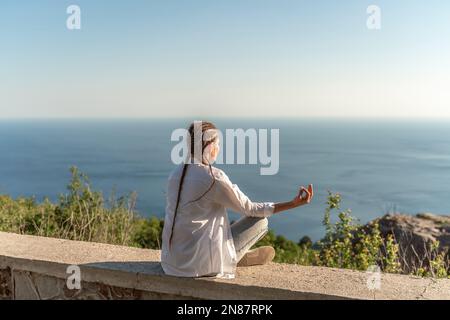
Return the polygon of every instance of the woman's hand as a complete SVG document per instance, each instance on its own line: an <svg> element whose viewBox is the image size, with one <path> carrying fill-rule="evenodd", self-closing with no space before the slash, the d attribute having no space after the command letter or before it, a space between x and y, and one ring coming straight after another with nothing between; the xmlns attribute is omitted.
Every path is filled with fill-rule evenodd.
<svg viewBox="0 0 450 320"><path fill-rule="evenodd" d="M278 203L275 204L274 213L279 213L279 212L295 208L302 205L310 203L313 197L313 187L311 183L306 190L305 186L300 187L298 195L292 200L291 201Z"/></svg>
<svg viewBox="0 0 450 320"><path fill-rule="evenodd" d="M312 183L311 185L310 183L307 189L303 186L300 187L298 194L292 201L295 207L296 206L297 207L302 205L309 204L311 201L314 195Z"/></svg>

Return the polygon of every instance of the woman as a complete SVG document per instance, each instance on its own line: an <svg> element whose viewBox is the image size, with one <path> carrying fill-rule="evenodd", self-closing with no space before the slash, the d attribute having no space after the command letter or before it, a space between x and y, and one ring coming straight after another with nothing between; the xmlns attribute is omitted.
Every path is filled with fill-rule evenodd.
<svg viewBox="0 0 450 320"><path fill-rule="evenodd" d="M212 276L234 278L236 266L248 266L268 263L275 257L275 250L271 247L261 247L254 250L248 250L268 232L268 216L309 203L313 196L313 189L311 184L308 189L301 187L296 197L291 201L279 203L267 202L259 203L253 202L232 183L223 171L212 166L219 153L219 139L216 128L211 122L197 122L189 127L188 143L190 156L185 163L177 167L169 176L168 183L166 212L163 233L161 262L164 272L169 275L188 277ZM227 208L245 215L230 227L227 214Z"/></svg>

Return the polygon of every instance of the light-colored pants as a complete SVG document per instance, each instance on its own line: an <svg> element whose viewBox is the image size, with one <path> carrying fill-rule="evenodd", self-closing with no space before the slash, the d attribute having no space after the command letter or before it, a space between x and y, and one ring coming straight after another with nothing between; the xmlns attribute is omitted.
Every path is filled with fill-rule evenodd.
<svg viewBox="0 0 450 320"><path fill-rule="evenodd" d="M237 261L240 261L245 254L249 249L267 234L268 230L268 218L243 217L231 224L231 231L237 256Z"/></svg>

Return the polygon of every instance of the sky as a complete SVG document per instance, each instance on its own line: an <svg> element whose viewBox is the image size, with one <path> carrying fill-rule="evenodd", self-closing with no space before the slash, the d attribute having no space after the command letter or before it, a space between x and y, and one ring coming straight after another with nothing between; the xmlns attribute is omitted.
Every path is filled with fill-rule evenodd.
<svg viewBox="0 0 450 320"><path fill-rule="evenodd" d="M0 118L90 118L134 118L210 116L219 117L353 117L450 118L450 2L434 0L359 1L243 0L136 0L131 1L79 0L1 0L0 8ZM67 7L74 4L81 8L81 30L70 30L66 27ZM365 23L370 15L366 12L368 5L377 5L381 11L380 30L370 30Z"/></svg>

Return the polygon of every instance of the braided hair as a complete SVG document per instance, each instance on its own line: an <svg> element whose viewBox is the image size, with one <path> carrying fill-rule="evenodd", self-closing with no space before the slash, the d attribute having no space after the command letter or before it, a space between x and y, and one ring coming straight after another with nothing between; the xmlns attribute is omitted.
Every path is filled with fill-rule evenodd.
<svg viewBox="0 0 450 320"><path fill-rule="evenodd" d="M204 121L199 122L195 122L191 124L188 130L188 145L190 152L190 156L185 160L188 160L184 163L180 180L175 208L169 241L169 248L171 247L174 230L175 223L184 181L189 164L194 160L200 160L203 164L207 164L209 167L209 171L212 178L212 182L208 189L201 195L197 198L193 200L188 202L189 203L195 202L199 200L204 196L211 190L215 183L215 179L212 171L212 167L209 161L203 157L203 153L206 148L213 143L217 143L217 137L218 136L214 135L208 139L208 135L211 131L209 130L217 130L216 126L210 122ZM195 154L196 144L201 142L201 159L197 159ZM195 131L200 123L201 125L201 138L200 142L196 141ZM204 137L206 134L206 138Z"/></svg>

